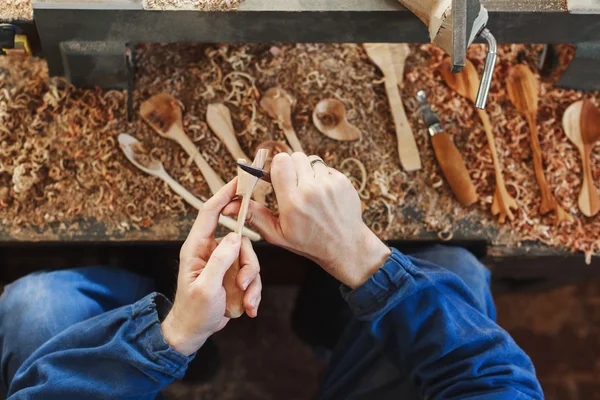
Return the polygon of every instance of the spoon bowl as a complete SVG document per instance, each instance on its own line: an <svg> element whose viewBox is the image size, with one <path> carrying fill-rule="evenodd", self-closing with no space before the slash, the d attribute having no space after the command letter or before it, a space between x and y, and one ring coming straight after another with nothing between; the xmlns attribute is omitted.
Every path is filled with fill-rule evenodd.
<svg viewBox="0 0 600 400"><path fill-rule="evenodd" d="M149 156L144 153L144 149L140 141L130 135L122 133L118 137L118 141L123 152L129 161L139 169L148 174L154 176L159 176L166 173L163 164L159 161L152 159L146 160L142 159Z"/></svg>
<svg viewBox="0 0 600 400"><path fill-rule="evenodd" d="M346 109L344 103L335 99L327 99L318 103L313 113L313 122L319 131L325 135L335 140L344 141L351 141L360 139L361 133L359 129L349 123L347 119Z"/></svg>

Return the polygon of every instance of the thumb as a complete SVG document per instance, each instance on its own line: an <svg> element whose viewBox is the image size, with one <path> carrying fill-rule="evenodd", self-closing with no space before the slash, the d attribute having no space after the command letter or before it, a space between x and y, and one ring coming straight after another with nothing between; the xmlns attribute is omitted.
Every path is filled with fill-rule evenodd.
<svg viewBox="0 0 600 400"><path fill-rule="evenodd" d="M241 243L241 239L239 235L235 233L229 233L219 244L215 249L211 255L199 278L203 282L211 286L216 286L221 287L225 273L238 258L240 251Z"/></svg>
<svg viewBox="0 0 600 400"><path fill-rule="evenodd" d="M248 212L246 218L246 222L254 227L266 241L272 244L281 246L285 244L285 242L279 221L279 216L261 204L251 200L249 204ZM222 210L222 215L231 217L238 215L241 205L241 201L235 201L230 203Z"/></svg>

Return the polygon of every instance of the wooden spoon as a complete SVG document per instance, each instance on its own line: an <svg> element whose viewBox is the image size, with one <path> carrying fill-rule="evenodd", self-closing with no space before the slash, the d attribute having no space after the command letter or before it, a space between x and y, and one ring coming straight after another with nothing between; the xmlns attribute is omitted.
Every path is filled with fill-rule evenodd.
<svg viewBox="0 0 600 400"><path fill-rule="evenodd" d="M592 150L598 140L600 140L600 110L592 103L588 100L583 100L574 103L566 109L563 119L563 126L566 135L580 151L583 167L583 181L578 203L581 211L585 216L591 217L596 215L600 210L600 197L594 184L590 160Z"/></svg>
<svg viewBox="0 0 600 400"><path fill-rule="evenodd" d="M224 186L224 182L202 156L196 147L183 130L182 113L177 100L172 96L165 93L153 96L142 104L140 110L141 117L160 135L166 138L176 141L194 161L202 173L212 193L215 194L220 188Z"/></svg>
<svg viewBox="0 0 600 400"><path fill-rule="evenodd" d="M542 150L540 144L538 135L536 118L538 109L538 86L537 81L534 75L526 65L521 64L513 67L508 76L507 85L508 96L515 107L520 113L524 114L528 122L530 130L531 146L534 162L534 167L536 176L541 192L541 197L540 214L544 215L554 210L557 217L556 224L566 221L572 221L572 217L557 202L545 177L544 172Z"/></svg>
<svg viewBox="0 0 600 400"><path fill-rule="evenodd" d="M514 215L511 210L517 210L518 206L515 200L507 191L504 180L501 166L499 161L491 124L487 112L483 110L477 109L479 116L483 123L493 161L496 181L496 186L492 208L492 215L498 215L499 223L504 223L507 217L512 221L514 219ZM449 87L460 95L475 103L477 96L479 84L479 80L477 72L473 64L468 59L461 73L455 74L451 72L452 66L448 57L442 63L439 69L445 82Z"/></svg>
<svg viewBox="0 0 600 400"><path fill-rule="evenodd" d="M257 152L263 149L269 150L268 156L263 168L267 170L270 170L271 163L275 155L285 152L291 155L293 150L285 143L278 141L269 140L258 145ZM266 204L266 198L273 190L272 184L259 180L254 190L253 195L254 199L262 204Z"/></svg>
<svg viewBox="0 0 600 400"><path fill-rule="evenodd" d="M385 79L385 86L393 119L395 124L400 162L405 170L410 171L421 169L422 165L417 145L405 112L398 86L397 72L399 67L396 64L404 60L394 60L390 46L384 43L365 43L364 46L367 54L374 64L376 64L383 74Z"/></svg>
<svg viewBox="0 0 600 400"><path fill-rule="evenodd" d="M344 103L335 99L327 99L319 102L316 107L313 113L313 122L320 132L332 139L342 141L351 141L361 139L361 134L360 130L348 122L347 118L346 109Z"/></svg>
<svg viewBox="0 0 600 400"><path fill-rule="evenodd" d="M235 159L248 159L248 158L242 149L238 141L234 128L230 111L227 106L221 103L217 103L208 105L206 118L208 124L213 131L225 145L231 154Z"/></svg>
<svg viewBox="0 0 600 400"><path fill-rule="evenodd" d="M226 309L225 316L231 318L237 318L241 316L245 310L243 303L244 292L238 288L236 281L238 273L241 268L239 257L224 275L223 283L226 293ZM243 227L245 223L251 196L259 179L245 172L238 168L238 181L236 194L242 198L242 201L239 212L235 232L241 236ZM268 156L268 150L258 150L252 166L259 168L263 168ZM246 163L246 159L239 159L237 162Z"/></svg>
<svg viewBox="0 0 600 400"><path fill-rule="evenodd" d="M150 175L161 179L168 184L171 189L180 196L193 207L200 211L203 207L204 203L187 190L170 176L166 171L162 163L147 156L144 152L142 144L135 138L127 134L120 134L118 138L119 143L122 150L129 161L142 171ZM218 223L233 231L236 229L237 223L235 220L221 215ZM253 241L257 241L261 239L260 235L246 228L243 234Z"/></svg>
<svg viewBox="0 0 600 400"><path fill-rule="evenodd" d="M304 152L301 144L292 125L291 114L291 110L293 102L291 95L281 88L275 87L266 91L261 100L260 105L266 112L269 116L277 121L292 149L296 152Z"/></svg>

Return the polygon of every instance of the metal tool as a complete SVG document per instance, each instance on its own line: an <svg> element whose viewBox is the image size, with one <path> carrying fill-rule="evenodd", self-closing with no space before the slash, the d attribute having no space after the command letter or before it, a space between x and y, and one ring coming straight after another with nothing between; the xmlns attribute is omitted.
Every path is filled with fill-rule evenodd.
<svg viewBox="0 0 600 400"><path fill-rule="evenodd" d="M485 40L488 45L488 51L475 106L480 109L484 109L486 104L497 59L497 43L493 35L486 27L489 18L487 10L480 4L479 0L452 0L452 16L453 20L451 26L453 26L452 43L452 72L456 73L460 72L466 63L466 52L468 47L478 38Z"/></svg>
<svg viewBox="0 0 600 400"><path fill-rule="evenodd" d="M237 162L236 164L244 171L255 177L256 177L268 183L272 183L271 180L271 172L260 168L253 167L253 166Z"/></svg>

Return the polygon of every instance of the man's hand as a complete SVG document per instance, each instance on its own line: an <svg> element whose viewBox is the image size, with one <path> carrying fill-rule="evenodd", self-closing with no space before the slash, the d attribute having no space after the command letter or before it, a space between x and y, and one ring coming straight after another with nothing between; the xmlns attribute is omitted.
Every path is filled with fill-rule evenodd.
<svg viewBox="0 0 600 400"><path fill-rule="evenodd" d="M295 153L291 156L282 152L274 157L271 168L271 177L280 212L276 214L259 204L251 201L247 221L254 226L268 242L282 247L313 260L338 280L352 288L356 288L363 283L381 267L390 254L390 249L362 222L360 198L349 180L342 173L319 162L312 165L309 158L304 153ZM236 215L239 209L239 202L233 202L223 210L224 215Z"/></svg>
<svg viewBox="0 0 600 400"><path fill-rule="evenodd" d="M249 316L256 317L261 297L262 286L259 273L260 268L257 257L248 238L239 239L238 235L230 233L218 244L214 237L220 213L225 206L230 203L235 196L237 178L225 186L208 201L200 212L180 252L180 264L175 301L171 310L161 325L164 338L171 347L187 356L197 351L211 335L224 327L230 319L225 317L226 295L223 285L224 274L239 256L241 269L237 277L238 288L246 291L244 298L244 305Z"/></svg>

